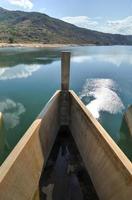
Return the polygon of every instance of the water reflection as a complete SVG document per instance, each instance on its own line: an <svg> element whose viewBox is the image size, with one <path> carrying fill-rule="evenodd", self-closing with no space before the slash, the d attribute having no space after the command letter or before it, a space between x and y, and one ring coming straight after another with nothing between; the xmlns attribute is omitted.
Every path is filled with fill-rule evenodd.
<svg viewBox="0 0 132 200"><path fill-rule="evenodd" d="M4 123L3 114L1 119L0 117L0 166L2 162L2 161L5 156L5 153L6 155L9 150L10 152L10 145L8 143L6 136L5 124Z"/></svg>
<svg viewBox="0 0 132 200"><path fill-rule="evenodd" d="M123 151L124 153L125 151L125 153L132 162L132 138L127 125L124 117L123 117L120 129L120 137L117 143Z"/></svg>
<svg viewBox="0 0 132 200"><path fill-rule="evenodd" d="M7 156L12 149L13 147L13 145L10 139L8 142L9 137L12 138L13 140L15 139L14 137L18 138L17 137L16 133L14 133L14 128L18 126L19 125L21 121L21 117L26 111L25 107L20 103L18 102L16 102L8 98L0 100L0 112L2 112L2 116L3 116L1 121L0 122L0 165L1 165L3 161ZM9 133L9 136L8 135Z"/></svg>
<svg viewBox="0 0 132 200"><path fill-rule="evenodd" d="M3 52L0 48L0 67L10 67L15 66L21 64L29 64L27 65L36 64L50 64L54 61L59 59L60 55L60 49L52 51L49 49L34 49L26 48L28 49L22 48L21 49L15 48L6 48L8 49L3 49ZM45 57L43 56L46 55Z"/></svg>
<svg viewBox="0 0 132 200"><path fill-rule="evenodd" d="M72 60L72 61L76 63L82 63L87 61L88 62L104 62L108 63L108 62L114 65L119 66L123 63L125 63L132 64L132 56L128 54L126 55L114 54L110 54L106 55L102 54L103 55L95 55L89 56L91 55L83 56L74 56Z"/></svg>
<svg viewBox="0 0 132 200"><path fill-rule="evenodd" d="M71 72L71 78L70 82L71 88L77 93L93 114L114 139L122 148L125 152L129 151L129 155L131 154L132 150L128 147L130 143L129 136L125 135L125 131L120 130L120 126L124 109L128 107L128 105L132 103L132 93L131 89L132 81L131 77L132 71L132 56L131 58L132 47L122 47L118 46L108 47L99 47L90 46L86 47L76 47L72 48L68 47L63 49L59 48L55 49L42 49L20 48L8 48L0 49L0 110L4 112L4 118L6 125L6 130L5 135L0 135L3 144L7 143L7 140L10 145L11 149L13 148L25 132L29 126L56 90L60 88L60 57L61 51L71 51L72 55ZM5 148L8 145L4 145L4 157L0 152L0 162L3 161L10 151ZM25 111L27 115L24 115Z"/></svg>
<svg viewBox="0 0 132 200"><path fill-rule="evenodd" d="M32 75L34 73L32 72L38 71L41 67L42 66L37 64L35 65L36 64L32 65L25 65L21 64L11 68L12 67L4 68L0 68L0 80L8 80L18 78L18 79L22 78L26 78Z"/></svg>
<svg viewBox="0 0 132 200"><path fill-rule="evenodd" d="M113 80L109 79L87 79L80 94L80 98L84 101L88 108L95 118L99 118L100 116L100 112L103 111L107 112L111 114L115 114L121 112L124 108L124 107L123 103L118 95L118 88Z"/></svg>
<svg viewBox="0 0 132 200"><path fill-rule="evenodd" d="M4 123L5 125L5 129L8 129L16 127L20 122L20 117L24 112L25 114L26 110L24 106L21 103L17 102L12 101L14 100L8 99L2 99L4 100L0 100L0 112L2 112L3 116Z"/></svg>

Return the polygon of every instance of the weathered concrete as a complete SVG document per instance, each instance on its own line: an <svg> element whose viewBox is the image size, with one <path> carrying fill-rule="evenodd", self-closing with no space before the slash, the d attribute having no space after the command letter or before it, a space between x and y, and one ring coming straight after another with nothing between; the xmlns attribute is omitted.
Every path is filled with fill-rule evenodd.
<svg viewBox="0 0 132 200"><path fill-rule="evenodd" d="M91 180L85 168L81 157L79 153L75 143L67 126L63 126L65 127L61 127L56 138L55 143L48 159L46 165L44 172L42 174L40 181L40 199L42 200L46 199L47 200L82 200L86 199L91 200L99 200L97 196L93 186L91 182Z"/></svg>
<svg viewBox="0 0 132 200"><path fill-rule="evenodd" d="M126 112L124 116L128 127L131 135L132 137L132 105L130 106L129 106L127 111Z"/></svg>
<svg viewBox="0 0 132 200"><path fill-rule="evenodd" d="M83 160L97 192L101 200L129 200L132 196L132 164L107 133L98 122L90 113L79 99L73 91L68 92L69 97L70 113L70 128ZM0 199L5 200L39 200L38 186L40 177L42 170L45 165L58 131L61 122L59 117L60 113L61 92L59 90L53 97L19 142L3 164L0 168Z"/></svg>
<svg viewBox="0 0 132 200"><path fill-rule="evenodd" d="M70 114L69 112L70 108L69 101L70 103L69 99L70 99L69 95L69 91L61 91L60 96L60 117L59 115L60 121L60 126L68 125L67 126L69 125L69 117L70 119L69 115Z"/></svg>
<svg viewBox="0 0 132 200"><path fill-rule="evenodd" d="M58 121L58 109L60 93L61 92L57 92L50 101L42 112L27 131L0 168L0 200L31 200L33 199L38 200L39 197L38 193L38 189L39 181L43 166L46 162L48 156L54 142L54 140L58 131L59 124Z"/></svg>
<svg viewBox="0 0 132 200"><path fill-rule="evenodd" d="M69 90L69 86L70 72L70 52L62 52L61 59L61 88L62 92L64 90Z"/></svg>
<svg viewBox="0 0 132 200"><path fill-rule="evenodd" d="M46 162L53 145L57 134L60 126L60 122L59 118L60 112L60 102L61 92L59 91L57 91L52 98L48 103L46 108L44 109L43 110L38 117L38 118L42 119L42 123L41 123L39 131L40 139L41 144L43 153L45 160L45 164Z"/></svg>
<svg viewBox="0 0 132 200"><path fill-rule="evenodd" d="M61 126L65 125L69 125L69 106L70 108L69 101L69 87L70 71L70 54L71 56L70 52L62 52L61 59L61 90L60 107L60 120Z"/></svg>
<svg viewBox="0 0 132 200"><path fill-rule="evenodd" d="M75 141L77 145L86 167L89 173L94 185L100 199L103 200L130 200L132 197L132 164L108 134L102 127L99 123L92 115L73 91L70 91L71 116L70 121L70 129L73 135Z"/></svg>

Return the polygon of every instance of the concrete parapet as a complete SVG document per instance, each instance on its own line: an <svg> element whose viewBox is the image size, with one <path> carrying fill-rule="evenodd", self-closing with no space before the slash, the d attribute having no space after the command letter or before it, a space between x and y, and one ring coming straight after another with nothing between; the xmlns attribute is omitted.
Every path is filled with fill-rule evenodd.
<svg viewBox="0 0 132 200"><path fill-rule="evenodd" d="M91 178L95 188L101 200L130 200L132 196L132 164L108 134L99 123L92 115L73 91L67 92L66 97L63 98L64 91L57 91L50 101L30 127L22 138L5 161L0 168L0 200L39 200L39 192L38 187L41 174L52 148L60 126L63 122L68 121L70 128L72 134L79 151L85 164L85 166ZM59 108L64 105L63 109Z"/></svg>
<svg viewBox="0 0 132 200"><path fill-rule="evenodd" d="M77 145L86 167L89 173L94 185L100 199L103 200L130 200L132 197L132 164L120 149L109 135L87 109L85 106L73 91L70 91L70 101L71 105L70 120L70 129L75 141Z"/></svg>
<svg viewBox="0 0 132 200"><path fill-rule="evenodd" d="M58 120L58 110L60 92L56 92L56 93L52 98L44 109L38 117L33 123L21 139L8 157L5 161L0 168L0 200L29 200L38 199L39 195L38 194L38 189L39 181L42 171L43 167L45 164L57 134L59 125Z"/></svg>
<svg viewBox="0 0 132 200"><path fill-rule="evenodd" d="M61 90L64 91L69 90L69 86L70 72L70 56L71 56L70 52L62 52L61 59Z"/></svg>

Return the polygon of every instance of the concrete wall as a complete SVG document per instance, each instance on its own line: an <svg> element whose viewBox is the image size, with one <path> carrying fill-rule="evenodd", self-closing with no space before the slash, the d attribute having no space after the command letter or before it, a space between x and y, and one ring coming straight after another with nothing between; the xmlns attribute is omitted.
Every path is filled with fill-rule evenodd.
<svg viewBox="0 0 132 200"><path fill-rule="evenodd" d="M53 97L50 101L46 107L38 117L33 123L19 142L5 161L0 168L0 200L33 200L31 199L38 200L39 198L38 191L38 187L39 181L43 166L45 163L54 142L54 140L58 131L59 124L58 121L58 111L60 92L58 91Z"/></svg>
<svg viewBox="0 0 132 200"><path fill-rule="evenodd" d="M62 91L60 94L60 117L59 115L60 125L62 126L64 125L69 126L69 116L70 112L69 114L70 106L69 101L70 103L69 98L69 91Z"/></svg>
<svg viewBox="0 0 132 200"><path fill-rule="evenodd" d="M4 126L3 119L3 115L0 111L0 152L2 152L4 148L5 144L5 135Z"/></svg>
<svg viewBox="0 0 132 200"><path fill-rule="evenodd" d="M101 200L131 200L132 196L132 165L131 163L107 133L98 122L90 113L79 99L74 92L70 91L68 99L70 100L70 109L68 106L68 111L65 110L67 117L69 114L70 128L86 167L90 175L96 190ZM60 125L60 120L64 121L63 115L61 116L61 111L60 106L63 99L59 90L53 97L37 118L5 161L0 168L0 200L39 200L39 194L38 185L41 174L53 145L55 139ZM67 104L65 101L61 104L67 108ZM66 101L67 103L67 96Z"/></svg>
<svg viewBox="0 0 132 200"><path fill-rule="evenodd" d="M129 108L128 106L128 109L125 114L124 117L125 115L125 119L129 129L131 135L132 137L132 104Z"/></svg>
<svg viewBox="0 0 132 200"><path fill-rule="evenodd" d="M70 128L83 160L92 180L96 190L101 200L132 200L132 165L131 163L120 149L108 134L86 108L82 102L79 99L74 92L70 91L70 97L71 109Z"/></svg>

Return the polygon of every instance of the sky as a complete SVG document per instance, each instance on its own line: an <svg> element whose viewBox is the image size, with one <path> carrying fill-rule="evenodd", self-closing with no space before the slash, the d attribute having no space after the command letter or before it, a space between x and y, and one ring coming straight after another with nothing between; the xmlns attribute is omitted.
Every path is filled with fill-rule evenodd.
<svg viewBox="0 0 132 200"><path fill-rule="evenodd" d="M21 10L30 12L31 11L35 11L47 14L50 16L61 19L61 20L77 25L77 26L99 31L111 33L116 33L123 34L132 35L132 0L0 0L0 7L2 7L11 10Z"/></svg>

